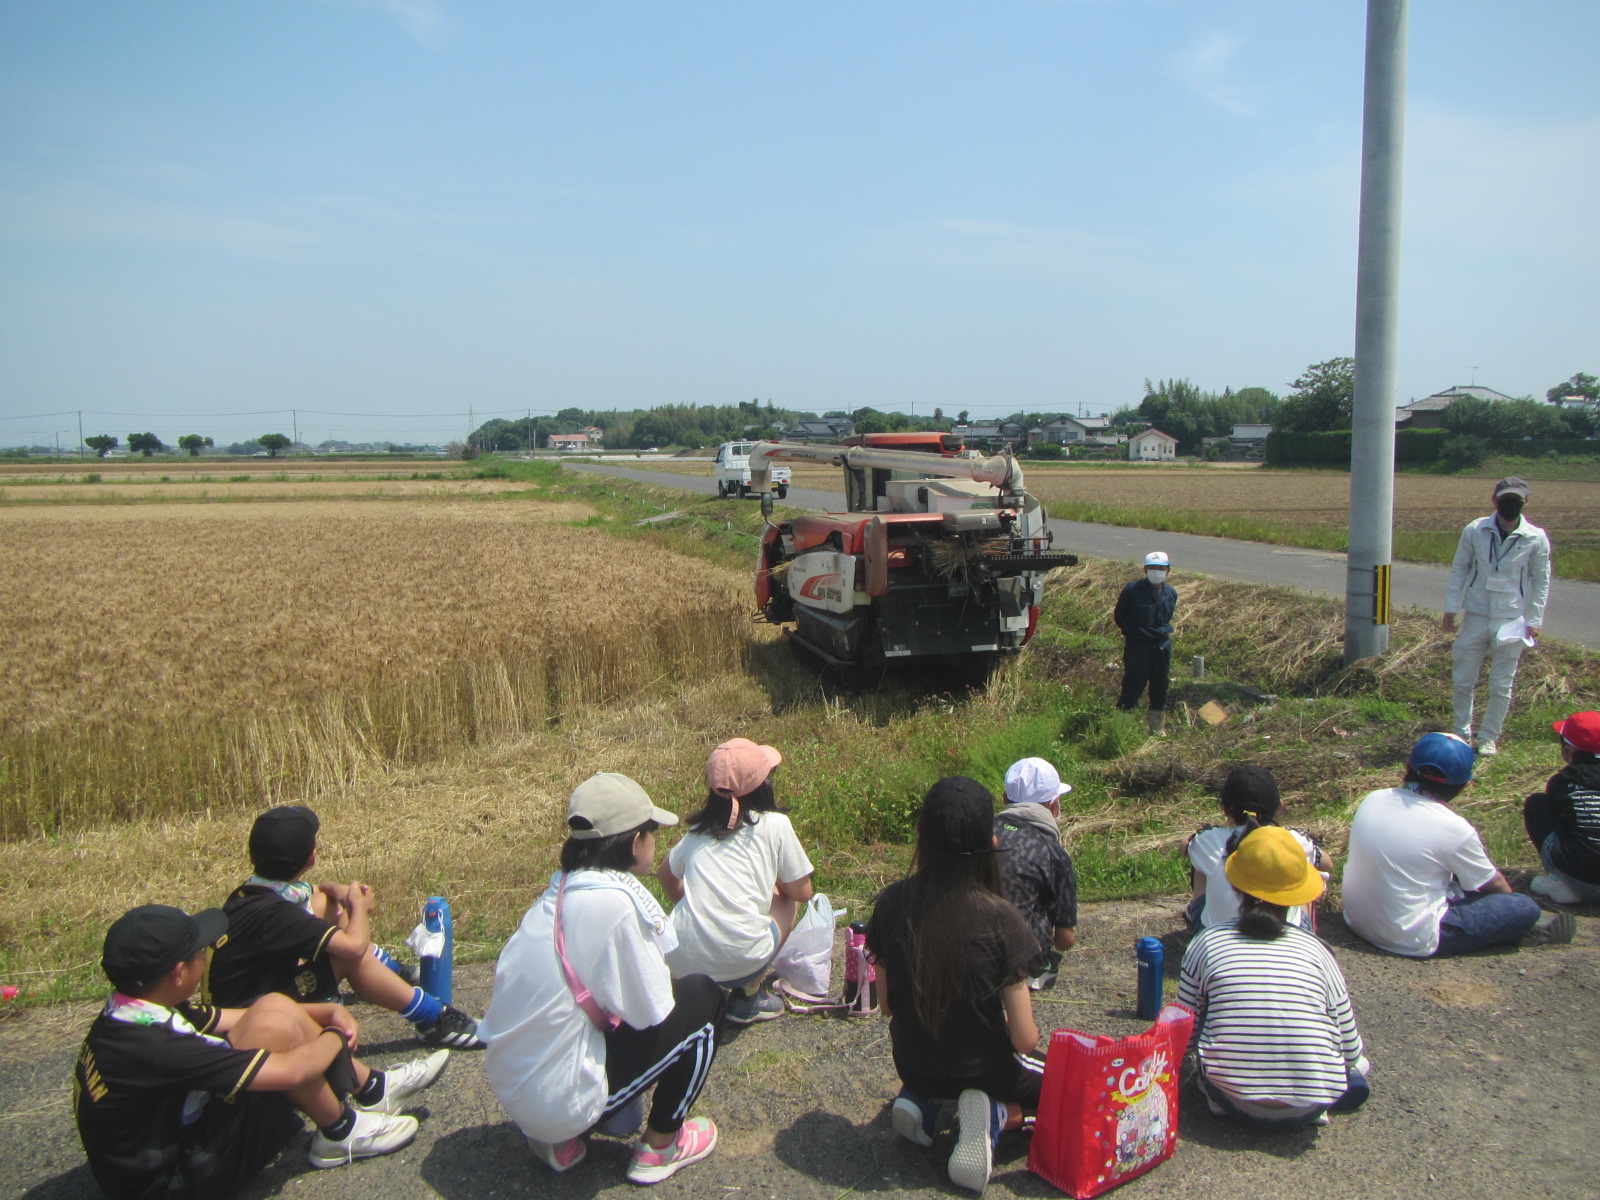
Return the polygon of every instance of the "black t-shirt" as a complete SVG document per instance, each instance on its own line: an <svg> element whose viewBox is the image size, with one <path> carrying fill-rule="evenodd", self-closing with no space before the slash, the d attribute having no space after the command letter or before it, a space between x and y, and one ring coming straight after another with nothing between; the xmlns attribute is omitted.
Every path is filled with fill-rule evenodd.
<svg viewBox="0 0 1600 1200"><path fill-rule="evenodd" d="M220 1037L204 1036L219 1021L219 1009L184 1004L169 1012L152 1006L139 1014L150 1023L131 1023L103 1013L92 1023L75 1066L73 1101L79 1133L93 1174L105 1194L118 1200L142 1200L194 1194L193 1163L214 1161L218 1148L205 1142L225 1125L204 1118L210 1109L238 1104L269 1054L264 1050L237 1050ZM187 1032L174 1022L172 1012L198 1032Z"/></svg>
<svg viewBox="0 0 1600 1200"><path fill-rule="evenodd" d="M1600 886L1600 763L1580 761L1568 765L1549 780L1546 791L1555 803L1557 838L1552 851L1552 863L1557 869L1579 881Z"/></svg>
<svg viewBox="0 0 1600 1200"><path fill-rule="evenodd" d="M963 983L936 1037L928 1032L916 1014L909 958L910 930L905 881L893 883L878 895L867 935L868 949L885 968L891 1012L891 1040L896 1066L903 1075L945 1079L977 1076L1011 1066L1014 1056L999 991L1026 978L1028 965L1038 953L1038 941L1017 909L1000 898L979 904L975 932L969 944Z"/></svg>
<svg viewBox="0 0 1600 1200"><path fill-rule="evenodd" d="M339 984L326 954L327 943L338 927L283 899L269 887L247 884L237 889L222 906L230 922L226 939L212 952L207 981L210 1002L227 1007L243 1007L269 992L281 992L303 1003L333 999Z"/></svg>
<svg viewBox="0 0 1600 1200"><path fill-rule="evenodd" d="M1070 857L1058 838L1007 809L996 815L995 832L1004 860L1005 896L1020 912L1038 941L1039 950L1028 968L1031 975L1041 973L1048 963L1048 955L1054 946L1054 929L1075 927L1077 923L1075 871Z"/></svg>

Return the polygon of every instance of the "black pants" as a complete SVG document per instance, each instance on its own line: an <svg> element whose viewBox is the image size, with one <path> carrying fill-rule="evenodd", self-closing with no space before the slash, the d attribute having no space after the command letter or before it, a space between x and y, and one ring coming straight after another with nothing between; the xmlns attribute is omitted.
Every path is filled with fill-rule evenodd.
<svg viewBox="0 0 1600 1200"><path fill-rule="evenodd" d="M1120 709L1133 709L1148 685L1151 711L1165 711L1170 672L1171 647L1160 648L1148 643L1124 640L1124 673L1120 697L1116 706Z"/></svg>
<svg viewBox="0 0 1600 1200"><path fill-rule="evenodd" d="M717 1036L724 1019L726 999L723 989L705 975L691 975L673 981L675 1006L664 1022L639 1031L624 1024L605 1034L609 1094L605 1109L607 1114L625 1106L654 1083L656 1087L648 1120L649 1129L662 1133L677 1133L706 1082L716 1051Z"/></svg>
<svg viewBox="0 0 1600 1200"><path fill-rule="evenodd" d="M1036 1112L1041 1091L1044 1065L1043 1061L1031 1055L1015 1054L1011 1062L1002 1067L974 1076L952 1077L923 1075L919 1072L898 1070L904 1088L924 1100L956 1100L963 1090L972 1089L983 1091L996 1101L1018 1103L1029 1113Z"/></svg>
<svg viewBox="0 0 1600 1200"><path fill-rule="evenodd" d="M1549 835L1557 830L1557 821L1554 802L1547 793L1538 793L1527 796L1523 811L1525 828L1537 852L1541 850Z"/></svg>

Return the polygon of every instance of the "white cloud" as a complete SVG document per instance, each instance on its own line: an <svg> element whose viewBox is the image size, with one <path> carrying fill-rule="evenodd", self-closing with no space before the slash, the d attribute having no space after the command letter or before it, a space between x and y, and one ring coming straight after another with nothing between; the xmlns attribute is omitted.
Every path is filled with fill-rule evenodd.
<svg viewBox="0 0 1600 1200"><path fill-rule="evenodd" d="M388 14L403 30L420 43L425 43L431 40L438 30L441 23L441 13L434 0L339 0L353 7L364 9L375 9Z"/></svg>
<svg viewBox="0 0 1600 1200"><path fill-rule="evenodd" d="M1254 115L1247 98L1248 88L1235 79L1235 63L1241 43L1237 38L1221 33L1214 33L1205 36L1187 49L1166 59L1164 65L1167 75L1188 88L1203 99L1239 115Z"/></svg>

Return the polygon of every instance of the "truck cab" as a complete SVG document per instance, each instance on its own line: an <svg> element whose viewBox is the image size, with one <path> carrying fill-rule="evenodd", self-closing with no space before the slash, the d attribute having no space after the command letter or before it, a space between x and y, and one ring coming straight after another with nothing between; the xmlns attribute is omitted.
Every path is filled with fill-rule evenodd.
<svg viewBox="0 0 1600 1200"><path fill-rule="evenodd" d="M751 495L751 476L750 455L755 443L748 441L731 441L720 444L712 461L718 496L724 498ZM773 488L778 499L786 498L790 482L791 470L786 467L774 467L771 472Z"/></svg>

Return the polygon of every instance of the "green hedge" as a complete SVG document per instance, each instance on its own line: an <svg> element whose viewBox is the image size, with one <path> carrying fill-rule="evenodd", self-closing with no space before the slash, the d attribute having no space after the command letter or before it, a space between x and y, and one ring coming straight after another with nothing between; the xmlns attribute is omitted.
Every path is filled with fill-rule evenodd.
<svg viewBox="0 0 1600 1200"><path fill-rule="evenodd" d="M1346 430L1310 433L1272 432L1266 440L1266 461L1269 466L1298 466L1315 465L1348 467L1351 453L1351 432ZM1481 439L1487 452L1495 455L1533 458L1552 451L1565 455L1600 454L1600 442L1584 439ZM1448 429L1405 429L1396 432L1396 463L1401 466L1424 466L1436 461L1446 440L1455 435Z"/></svg>

